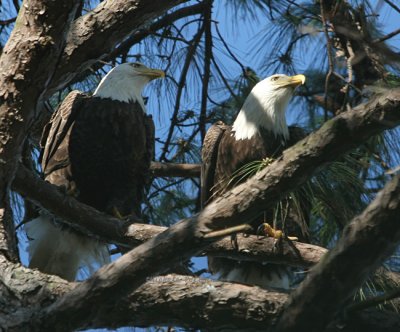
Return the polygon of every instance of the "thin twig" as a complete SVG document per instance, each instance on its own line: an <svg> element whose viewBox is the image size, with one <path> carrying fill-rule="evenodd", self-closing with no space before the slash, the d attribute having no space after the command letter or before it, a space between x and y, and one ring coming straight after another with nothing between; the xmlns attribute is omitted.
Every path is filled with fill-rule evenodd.
<svg viewBox="0 0 400 332"><path fill-rule="evenodd" d="M347 83L356 91L361 95L362 93L362 91L357 87L353 84L349 82L341 75L336 72L332 72L332 75L336 76L338 78Z"/></svg>
<svg viewBox="0 0 400 332"><path fill-rule="evenodd" d="M329 36L325 14L323 1L320 1L320 5L321 17L324 33L326 40L327 43L326 48L327 46L328 64L329 68L325 80L325 88L324 105L325 103L324 110L324 121L327 121L328 117L327 113L328 99L329 82L332 74L333 74L334 70L334 64L332 50L332 44L331 40Z"/></svg>
<svg viewBox="0 0 400 332"><path fill-rule="evenodd" d="M184 7L175 11L175 12L166 15L149 26L149 28L140 31L134 34L123 42L108 55L106 59L111 59L115 58L119 55L129 50L132 46L132 45L136 44L151 33L154 33L162 28L171 24L179 19L186 17L195 15L201 13L204 9L204 3L199 3L189 7Z"/></svg>
<svg viewBox="0 0 400 332"><path fill-rule="evenodd" d="M212 61L218 73L226 88L227 88L231 95L236 101L237 102L241 101L232 89L229 84L224 75L222 71L217 63L213 57Z"/></svg>
<svg viewBox="0 0 400 332"><path fill-rule="evenodd" d="M218 36L220 40L223 44L225 48L228 53L237 64L241 67L243 75L244 73L245 75L246 69L245 67L241 62L231 50L229 46L223 37L219 29L219 28L218 24L215 24L215 28Z"/></svg>
<svg viewBox="0 0 400 332"><path fill-rule="evenodd" d="M7 25L11 23L15 22L16 18L17 17L15 17L8 19L4 20L0 20L0 25Z"/></svg>
<svg viewBox="0 0 400 332"><path fill-rule="evenodd" d="M204 61L204 67L202 87L202 92L200 113L199 122L200 122L199 127L201 142L203 143L206 132L207 103L208 89L210 79L211 61L213 57L212 48L213 50L212 39L211 26L212 4L212 0L207 2L208 6L204 13L204 36L205 40Z"/></svg>
<svg viewBox="0 0 400 332"><path fill-rule="evenodd" d="M12 1L14 6L14 7L16 11L16 13L18 13L20 9L20 6L18 0L14 0Z"/></svg>
<svg viewBox="0 0 400 332"><path fill-rule="evenodd" d="M203 25L198 31L194 37L191 46L188 47L187 53L178 84L178 87L173 114L171 119L171 123L165 144L162 149L162 153L159 159L161 161L167 161L166 155L169 151L169 147L173 134L175 126L177 123L177 117L179 112L180 104L181 99L186 80L187 73L189 69L190 65L195 53L196 49L199 44L201 37L204 32L205 26Z"/></svg>
<svg viewBox="0 0 400 332"><path fill-rule="evenodd" d="M372 44L379 43L383 42L395 36L400 33L400 29L398 29L384 36L373 41L372 40Z"/></svg>
<svg viewBox="0 0 400 332"><path fill-rule="evenodd" d="M396 6L394 3L389 0L384 0L384 2L385 2L395 10L400 13L400 7Z"/></svg>

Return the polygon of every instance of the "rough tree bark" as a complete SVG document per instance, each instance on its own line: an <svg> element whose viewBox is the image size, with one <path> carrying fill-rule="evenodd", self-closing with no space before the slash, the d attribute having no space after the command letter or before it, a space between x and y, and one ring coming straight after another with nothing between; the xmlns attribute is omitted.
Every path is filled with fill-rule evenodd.
<svg viewBox="0 0 400 332"><path fill-rule="evenodd" d="M186 327L225 330L237 330L241 328L247 331L265 331L266 326L272 326L288 297L286 293L264 290L256 287L212 281L213 280L176 275L166 275L159 277L149 277L146 282L134 292L126 292L120 299L117 306L110 308L106 315L98 316L96 320L86 323L86 328L114 328L121 326L176 325ZM44 331L41 325L31 323L31 316L76 287L77 283L69 283L55 276L51 276L11 263L5 259L0 257L0 280L3 286L0 290L0 325L4 330L13 331ZM381 312L377 310L371 310L367 312L349 314L346 319L332 324L328 331L333 332L350 332L367 326L377 332L399 331L400 325L400 320L397 315L387 312ZM56 325L52 326L52 330L61 330L66 320L59 320Z"/></svg>
<svg viewBox="0 0 400 332"><path fill-rule="evenodd" d="M127 291L132 291L141 285L149 275L164 272L182 260L188 259L214 241L205 238L206 234L213 230L239 224L244 220L248 220L279 198L281 194L299 185L312 175L313 171L364 141L370 136L400 124L400 89L390 91L366 104L361 105L352 111L344 113L329 121L319 130L284 152L282 156L248 181L232 190L213 202L200 214L172 226L166 231L129 252L116 261L102 268L91 277L41 313L39 320L45 317L48 328L64 317L70 317L65 330L77 329L88 321L96 319L97 315L105 314L110 307L114 306L121 295ZM95 306L106 298L108 305L97 312L88 312L87 308Z"/></svg>
<svg viewBox="0 0 400 332"><path fill-rule="evenodd" d="M167 227L137 223L133 224L111 217L77 201L73 198L64 194L56 187L42 180L20 165L13 183L12 188L38 205L71 222L71 226L81 230L86 234L100 238L104 242L116 244L131 248L143 243L166 230ZM318 262L322 256L326 253L326 249L308 244L293 242L297 252L291 246L284 243L280 251L276 250L274 238L259 238L255 236L244 236L238 235L237 239L238 249L233 246L229 238L221 239L210 246L201 254L204 254L243 260L263 262L279 262L293 266L308 267ZM183 169L191 169L190 166Z"/></svg>
<svg viewBox="0 0 400 332"><path fill-rule="evenodd" d="M71 25L80 1L76 0L63 1L61 6L57 1L43 0L31 0L23 3L13 31L1 55L0 62L0 104L0 158L1 162L0 175L0 241L0 250L8 255L9 259L18 260L14 228L8 201L8 190L16 169L16 162L20 156L20 151L28 130L41 107L42 101L58 88L65 86L77 73L110 52L115 45L131 34L138 28L184 0L165 1L160 4L147 1L114 1L104 2L89 13L79 18Z"/></svg>
<svg viewBox="0 0 400 332"><path fill-rule="evenodd" d="M334 248L310 273L306 279L292 295L288 304L283 313L277 328L279 332L301 331L322 331L357 289L380 264L393 253L400 241L400 175L396 175L385 187L363 213L346 226L341 237Z"/></svg>
<svg viewBox="0 0 400 332"><path fill-rule="evenodd" d="M36 114L36 107L52 76L57 65L65 43L66 34L79 4L79 0L67 0L60 3L49 0L24 1L20 11L13 31L0 57L0 158L1 162L0 173L0 224L3 228L0 232L0 239L1 251L13 260L17 260L18 254L15 241L15 234L8 200L9 188L16 169L22 145L28 130Z"/></svg>
<svg viewBox="0 0 400 332"><path fill-rule="evenodd" d="M81 73L95 63L110 54L119 43L134 33L137 29L142 27L161 15L169 9L188 0L171 0L156 2L145 0L131 0L127 1L105 1L99 4L95 9L80 17L74 21L68 34L66 46L62 55L60 63L55 74L52 79L51 88L45 93L48 96L67 85L75 76Z"/></svg>

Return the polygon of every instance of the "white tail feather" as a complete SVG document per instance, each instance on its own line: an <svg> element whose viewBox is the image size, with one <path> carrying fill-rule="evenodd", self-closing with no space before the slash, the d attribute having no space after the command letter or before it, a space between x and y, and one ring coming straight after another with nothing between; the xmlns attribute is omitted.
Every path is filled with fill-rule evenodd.
<svg viewBox="0 0 400 332"><path fill-rule="evenodd" d="M26 224L25 229L30 240L28 249L30 260L29 267L38 269L45 273L57 275L67 280L71 281L75 280L78 271L80 267L87 268L90 274L94 271L96 266L103 265L110 261L107 245L96 240L59 227L53 221L53 216L46 214L42 215Z"/></svg>
<svg viewBox="0 0 400 332"><path fill-rule="evenodd" d="M290 289L290 282L289 273L287 268L273 264L269 264L270 270L271 271L265 270L265 266L261 267L256 265L244 268L236 266L231 270L229 272L225 271L221 273L221 271L215 273L218 275L220 275L218 279L226 281L254 285L264 288L271 288Z"/></svg>

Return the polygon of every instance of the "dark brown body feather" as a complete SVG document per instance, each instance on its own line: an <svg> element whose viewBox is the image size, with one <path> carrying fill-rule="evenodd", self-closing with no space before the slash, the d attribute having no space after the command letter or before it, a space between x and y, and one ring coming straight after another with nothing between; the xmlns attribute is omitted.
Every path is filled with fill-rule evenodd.
<svg viewBox="0 0 400 332"><path fill-rule="evenodd" d="M250 139L242 140L236 140L231 127L219 122L210 128L206 135L202 151L202 181L201 186L202 193L201 197L203 206L234 186L246 180L246 176L237 180L232 180L238 170L250 162L257 161L267 158L274 159L281 155L284 149L296 143L306 136L304 132L300 127L289 127L290 138L286 142L281 138L266 130ZM250 262L240 262L222 258L209 258L209 268L212 273L219 273L223 279L234 281L253 283L262 286L269 285L268 279L275 279L271 274L271 269L276 274L283 274L286 270L279 266L263 265ZM298 214L298 209L294 209L292 201L286 199L287 209L287 216L285 220L285 232L290 235L296 236L303 241L308 241L308 236L306 222L308 218L308 202L302 202L303 213ZM274 209L266 209L257 219L244 222L252 224L255 231L261 223L266 222L272 223L274 213ZM235 276L232 278L232 270L236 270ZM237 274L242 275L237 278Z"/></svg>
<svg viewBox="0 0 400 332"><path fill-rule="evenodd" d="M88 96L76 91L68 95L45 129L42 140L43 150L41 161L46 180L56 185L64 187L68 193L72 194L80 201L107 213L112 214L115 207L122 215L128 215L133 212L140 216L140 205L143 198L144 188L148 183L150 163L154 152L154 127L152 119L144 113L139 103L128 103Z"/></svg>

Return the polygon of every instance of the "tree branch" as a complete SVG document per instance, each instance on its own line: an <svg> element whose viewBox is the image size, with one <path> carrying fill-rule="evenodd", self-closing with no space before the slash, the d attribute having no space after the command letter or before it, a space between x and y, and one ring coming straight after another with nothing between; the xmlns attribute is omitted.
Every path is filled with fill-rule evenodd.
<svg viewBox="0 0 400 332"><path fill-rule="evenodd" d="M99 312L96 319L85 324L85 328L114 328L125 326L171 325L203 329L224 329L254 331L265 331L267 327L273 325L279 312L287 299L287 294L243 285L177 275L166 275L148 278L146 283L132 293L127 292L122 295L117 306L109 306L106 301L95 307ZM69 283L55 276L49 276L38 271L28 269L18 264L13 264L0 257L0 288L3 301L0 302L0 326L5 330L34 331L43 331L44 321L33 324L31 317L45 305L53 302L76 287L77 283ZM355 329L360 330L362 326L367 326L376 332L398 331L400 324L399 315L375 310L367 312L348 315L338 326L333 325L331 332L349 332ZM52 331L62 329L69 317L65 317L52 326Z"/></svg>
<svg viewBox="0 0 400 332"><path fill-rule="evenodd" d="M169 0L155 3L147 0L120 0L118 1L105 1L101 3L93 10L75 20L69 32L67 39L67 44L64 50L61 61L51 83L51 88L46 92L46 96L49 96L56 91L64 87L77 75L88 68L99 60L103 59L114 50L116 46L126 38L130 36L139 28L141 28L162 14L169 9L188 0Z"/></svg>
<svg viewBox="0 0 400 332"><path fill-rule="evenodd" d="M72 226L79 229L85 233L99 237L104 241L132 248L141 244L165 231L167 227L139 223L131 224L101 213L91 207L81 203L61 192L57 187L42 180L33 174L21 164L13 183L12 188L42 207L71 222ZM293 251L290 246L284 243L281 251L277 251L275 246L276 240L271 238L261 238L254 236L248 236L237 235L238 248L234 247L229 238L224 238L208 247L205 253L215 256L243 260L262 262L279 262L294 266L308 267L314 265L326 253L326 249L308 244L293 242L300 255Z"/></svg>
<svg viewBox="0 0 400 332"><path fill-rule="evenodd" d="M181 177L185 178L200 177L200 172L201 164L190 164L170 163L152 162L150 170L151 170L153 176L158 177Z"/></svg>
<svg viewBox="0 0 400 332"><path fill-rule="evenodd" d="M16 260L18 256L15 240L15 235L8 198L9 188L17 166L17 161L20 157L24 139L37 111L37 107L56 67L65 42L65 35L74 16L79 2L78 0L67 0L60 3L48 0L25 1L20 11L13 31L0 57L0 156L1 163L0 172L0 227L5 227L0 230L0 239L5 240L7 244L1 243L1 251L6 253L10 259Z"/></svg>
<svg viewBox="0 0 400 332"><path fill-rule="evenodd" d="M277 327L277 331L284 332L304 330L305 331L321 331L343 307L346 302L375 269L380 264L395 250L400 240L400 175L397 175L390 181L363 213L346 226L341 237L334 248L325 259L315 266L306 279L292 295Z"/></svg>
<svg viewBox="0 0 400 332"><path fill-rule="evenodd" d="M211 242L203 237L211 231L240 224L245 220L251 220L277 200L281 195L298 186L311 177L316 169L360 144L373 135L400 124L400 89L394 89L366 104L362 104L350 112L342 113L326 123L317 131L286 151L275 161L246 182L236 187L211 203L199 214L177 223L164 232L149 240L112 263L102 268L89 279L81 284L58 301L44 310L41 316L49 328L63 317L70 317L65 330L80 328L86 321L94 319L97 313L93 312L88 315L83 308L92 307L104 299L112 306L116 304L122 293L136 289L151 275L165 272L172 267L204 250Z"/></svg>

